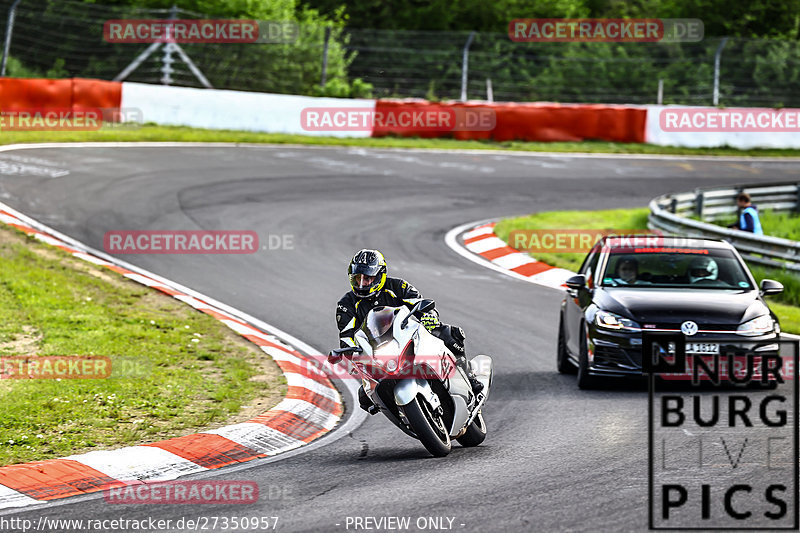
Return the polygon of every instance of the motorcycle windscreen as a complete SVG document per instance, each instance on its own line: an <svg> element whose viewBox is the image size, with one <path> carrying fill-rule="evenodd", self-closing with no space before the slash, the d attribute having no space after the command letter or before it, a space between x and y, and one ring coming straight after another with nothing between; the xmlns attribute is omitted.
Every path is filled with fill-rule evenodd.
<svg viewBox="0 0 800 533"><path fill-rule="evenodd" d="M365 333L370 343L373 347L377 347L393 339L393 331L392 327L397 309L389 307L380 307L372 310L366 317L360 329Z"/></svg>

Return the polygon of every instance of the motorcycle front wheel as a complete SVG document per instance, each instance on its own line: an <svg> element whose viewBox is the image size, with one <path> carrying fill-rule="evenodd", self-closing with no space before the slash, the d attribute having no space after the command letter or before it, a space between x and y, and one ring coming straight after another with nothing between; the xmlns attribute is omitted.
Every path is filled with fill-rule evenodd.
<svg viewBox="0 0 800 533"><path fill-rule="evenodd" d="M411 428L428 451L433 455L437 457L443 457L449 454L452 446L450 437L447 429L441 416L433 412L426 401L419 394L413 401L403 406L403 410Z"/></svg>

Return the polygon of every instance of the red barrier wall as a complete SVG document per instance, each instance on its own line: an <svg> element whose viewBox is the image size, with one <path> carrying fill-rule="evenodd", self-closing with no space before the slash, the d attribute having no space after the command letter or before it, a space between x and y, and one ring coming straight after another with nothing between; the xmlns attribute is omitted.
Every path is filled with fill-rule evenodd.
<svg viewBox="0 0 800 533"><path fill-rule="evenodd" d="M390 135L428 137L451 137L457 139L490 139L498 141L520 140L525 141L568 141L601 140L620 142L645 143L646 109L632 106L537 103L461 103L457 102L435 103L415 99L411 100L378 100L376 104L376 114L395 115L404 111L419 112L446 107L453 108L458 116L464 117L472 111L491 110L494 114L496 121L494 128L489 130L463 126L444 132L441 128L376 126L373 132L374 137Z"/></svg>
<svg viewBox="0 0 800 533"><path fill-rule="evenodd" d="M74 78L72 90L72 105L74 109L91 108L121 108L121 100L122 82L117 82L96 80L90 79Z"/></svg>
<svg viewBox="0 0 800 533"><path fill-rule="evenodd" d="M13 111L29 109L73 109L77 110L91 108L119 108L121 104L121 83L107 81L75 78L71 79L38 79L16 78L0 78L0 110L7 111Z"/></svg>

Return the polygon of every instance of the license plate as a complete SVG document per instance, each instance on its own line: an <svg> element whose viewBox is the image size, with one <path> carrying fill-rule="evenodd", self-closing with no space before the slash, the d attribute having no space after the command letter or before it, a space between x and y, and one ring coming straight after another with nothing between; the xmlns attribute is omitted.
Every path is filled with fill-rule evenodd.
<svg viewBox="0 0 800 533"><path fill-rule="evenodd" d="M686 343L685 349L686 353L707 354L720 354L719 343Z"/></svg>

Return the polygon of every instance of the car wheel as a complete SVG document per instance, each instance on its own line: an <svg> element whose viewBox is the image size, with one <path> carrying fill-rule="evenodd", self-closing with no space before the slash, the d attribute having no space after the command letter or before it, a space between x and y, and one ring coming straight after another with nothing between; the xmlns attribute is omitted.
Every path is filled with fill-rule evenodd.
<svg viewBox="0 0 800 533"><path fill-rule="evenodd" d="M581 330L582 334L581 334L579 354L579 361L577 373L577 384L580 389L585 390L593 387L595 380L589 373L587 338L585 327L582 325Z"/></svg>
<svg viewBox="0 0 800 533"><path fill-rule="evenodd" d="M559 373L566 374L574 374L576 369L573 363L569 358L566 346L566 340L564 334L563 314L560 318L559 323L557 347L557 369Z"/></svg>

